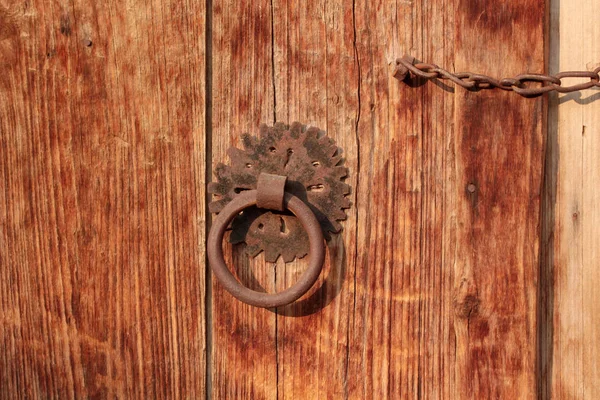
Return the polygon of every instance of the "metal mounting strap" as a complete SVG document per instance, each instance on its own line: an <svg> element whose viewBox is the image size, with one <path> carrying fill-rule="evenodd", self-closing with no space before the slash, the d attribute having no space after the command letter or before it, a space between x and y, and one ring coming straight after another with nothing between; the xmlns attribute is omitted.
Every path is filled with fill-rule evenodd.
<svg viewBox="0 0 600 400"><path fill-rule="evenodd" d="M286 176L277 175L265 173L261 173L258 178L257 187L257 207L265 209L280 211L284 211L284 191L287 178Z"/></svg>

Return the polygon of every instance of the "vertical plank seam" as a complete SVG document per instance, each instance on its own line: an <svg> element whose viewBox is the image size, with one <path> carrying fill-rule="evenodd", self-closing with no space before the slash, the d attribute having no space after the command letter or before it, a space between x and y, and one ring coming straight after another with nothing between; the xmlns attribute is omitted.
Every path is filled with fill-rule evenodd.
<svg viewBox="0 0 600 400"><path fill-rule="evenodd" d="M276 93L275 68L275 63L274 56L275 58L274 49L275 45L274 34L274 7L273 0L270 0L270 6L271 28L271 61L272 77L273 103L273 123L275 124L277 121L276 112L277 108Z"/></svg>
<svg viewBox="0 0 600 400"><path fill-rule="evenodd" d="M585 189L584 184L585 164L585 139L584 135L585 129L585 109L579 109L581 120L582 131L581 140L580 175L581 179L580 184L580 192L579 196L581 200L578 205L578 214L584 217L579 219L581 222L580 232L582 232L580 238L581 251L579 255L581 268L580 281L580 289L582 294L580 297L580 307L578 311L582 316L580 319L581 323L580 328L580 332L582 332L582 342L585 343L585 301L583 293L583 289L585 285L584 278L584 272L585 268L584 263L584 243L583 236L585 232L584 224L587 218L584 208L585 204L584 197ZM586 394L586 389L585 380L586 376L584 356L582 351L581 358L581 369L582 373L581 382L581 393L584 398ZM586 18L580 12L580 37L585 39L585 30ZM580 61L579 65L585 65L585 60L584 51L580 51Z"/></svg>
<svg viewBox="0 0 600 400"><path fill-rule="evenodd" d="M358 203L358 194L356 193L360 187L361 151L360 137L358 132L361 113L361 75L360 60L357 45L356 16L356 0L352 0L352 7L353 41L353 46L357 71L357 106L355 126L356 156L356 187L354 195L355 202ZM350 343L351 321L353 328L356 315L356 304L357 268L359 254L356 250L354 253L353 289L352 312L348 314L348 325L346 335L346 360L344 382L344 398L349 399L349 390L348 379L350 359ZM355 220L356 222L354 230L355 240L358 238L359 228L358 204L354 204L354 208Z"/></svg>
<svg viewBox="0 0 600 400"><path fill-rule="evenodd" d="M213 13L212 0L206 0L205 7L205 108L205 176L205 180L204 184L210 182L212 175L212 27ZM213 326L212 309L212 277L208 262L208 255L205 251L204 270L205 294L204 304L205 312L205 398L208 400L212 398L212 361L213 343L212 330ZM208 236L212 221L212 215L208 212L211 195L208 191L205 191L205 218L204 241Z"/></svg>
<svg viewBox="0 0 600 400"><path fill-rule="evenodd" d="M548 96L542 104L543 113L542 120L543 150L542 175L541 200L539 204L539 214L540 224L538 233L539 237L538 262L536 298L536 316L535 371L535 390L537 399L541 400L545 398L548 376L544 376L546 360L543 354L546 350L547 339L543 338L549 333L546 325L550 299L547 288L553 283L549 279L550 275L546 269L548 267L547 250L552 244L551 240L546 244L546 235L548 231L549 223L546 212L547 206L547 191L548 179L548 175L552 169L549 160L553 153L551 149L549 122L549 117L550 96ZM545 4L544 15L545 20L543 26L544 58L544 73L550 73L551 23L551 16L552 0L548 0ZM553 220L554 211L549 211L549 218ZM550 202L550 207L554 206Z"/></svg>
<svg viewBox="0 0 600 400"><path fill-rule="evenodd" d="M277 121L276 81L275 74L275 56L274 52L275 42L274 35L275 37L274 26L274 7L273 0L270 0L269 5L270 3L271 35L271 76L273 95L273 123L274 125ZM279 377L280 373L279 368L279 344L278 339L279 319L279 315L276 307L274 315L275 319L274 328L275 362L275 376L276 380L275 385L275 394L276 399L279 399ZM274 268L274 286L277 287L277 268Z"/></svg>
<svg viewBox="0 0 600 400"><path fill-rule="evenodd" d="M543 131L546 135L544 154L544 163L541 210L540 267L538 285L538 358L537 365L538 375L537 396L539 400L553 397L552 392L554 349L554 320L555 242L557 202L558 144L558 131L557 124L559 99L557 94L552 94L547 101L547 111L544 119L545 127ZM552 73L558 72L560 59L558 53L559 47L558 40L559 19L553 19L553 11L559 10L559 0L550 0L546 5L545 61L547 72Z"/></svg>
<svg viewBox="0 0 600 400"><path fill-rule="evenodd" d="M421 400L422 392L422 368L421 364L422 358L421 356L423 348L422 334L423 318L422 306L423 302L422 296L423 268L421 268L424 257L423 234L425 228L423 218L424 201L423 172L426 161L424 156L423 158L425 143L424 137L425 127L425 121L424 112L426 104L426 92L427 88L422 88L421 93L420 126L421 126L420 150L421 154L419 155L420 161L419 185L420 189L419 198L419 214L420 219L419 236L419 259L417 265L419 272L418 294L419 298L417 307L418 311L418 328L420 333L418 337L418 351L416 375L417 375L417 398ZM425 27L425 14L423 0L421 0L420 9L421 27ZM425 44L425 35L421 31L421 54L426 55Z"/></svg>

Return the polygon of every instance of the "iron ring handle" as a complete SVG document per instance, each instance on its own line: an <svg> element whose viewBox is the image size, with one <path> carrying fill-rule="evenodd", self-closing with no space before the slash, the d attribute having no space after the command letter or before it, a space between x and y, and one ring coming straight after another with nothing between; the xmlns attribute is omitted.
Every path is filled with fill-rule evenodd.
<svg viewBox="0 0 600 400"><path fill-rule="evenodd" d="M299 198L284 191L283 206L288 209L297 217L308 234L310 247L309 256L309 266L294 285L280 292L271 294L252 290L242 285L231 272L225 263L222 246L224 234L230 222L244 209L257 204L257 190L249 190L241 193L225 206L214 220L208 237L207 244L208 259L214 274L227 291L242 302L258 307L269 308L287 305L297 300L313 286L321 272L325 257L324 239L321 227L316 217L309 207Z"/></svg>

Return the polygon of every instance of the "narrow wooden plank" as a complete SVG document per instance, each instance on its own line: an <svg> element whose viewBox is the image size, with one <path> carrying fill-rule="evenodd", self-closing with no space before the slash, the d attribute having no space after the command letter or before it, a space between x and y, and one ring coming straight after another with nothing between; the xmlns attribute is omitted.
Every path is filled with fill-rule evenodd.
<svg viewBox="0 0 600 400"><path fill-rule="evenodd" d="M544 267L549 287L548 302L549 322L553 322L553 329L546 332L544 349L547 353L543 371L545 380L542 384L547 398L566 399L594 399L600 397L600 301L596 288L600 283L600 235L598 228L600 220L599 198L600 163L598 157L600 150L600 107L598 90L590 90L553 97L550 109L549 127L550 145L546 179L548 208L544 210L550 215L546 222L547 254ZM576 0L569 2L552 1L551 40L551 60L552 72L568 70L593 70L600 66L600 29L588 11L598 6L596 1ZM566 86L583 80L564 79Z"/></svg>
<svg viewBox="0 0 600 400"><path fill-rule="evenodd" d="M394 24L385 19L388 15L407 16L404 26L406 51L426 60L442 60L447 65L499 75L544 69L544 19L532 20L544 14L543 2L531 2L532 16L516 5L457 2L455 20L445 18L442 4L406 4L402 12L370 2L364 8L356 6L358 55L364 47L367 64L360 63L366 89L361 91L361 103L370 105L370 112L361 113L365 133L360 148L370 150L359 164L369 171L360 175L359 199L369 206L366 218L359 216L359 243L370 243L369 251L360 253L359 259L370 266L364 273L357 262L356 314L362 316L351 330L351 340L361 340L362 359L355 362L350 354L350 373L360 398L374 393L378 396L461 398L529 398L535 394L535 364L539 205L543 150L542 146L543 102L523 99L503 93L471 93L458 90L451 99L444 98L443 88L430 84L415 91L416 98L404 92L395 104L393 91L387 91L385 75L377 70L386 60L389 32L394 32ZM390 118L378 105L386 100L399 106L399 122L389 123ZM514 60L504 61L505 51L494 51L510 46L523 35L531 39L514 49ZM510 22L512 31L502 35L493 34ZM507 249L517 249L516 255L506 258ZM447 106L454 100L453 119ZM475 185L473 194L466 189L471 182ZM509 115L515 122L504 125ZM449 32L455 31L454 40L448 38ZM399 210L389 205L391 197ZM383 295L375 291L383 286Z"/></svg>
<svg viewBox="0 0 600 400"><path fill-rule="evenodd" d="M57 1L3 2L0 6L0 183L0 398L38 398L160 398L203 397L205 392L204 263L204 64L204 1L153 1L142 4L131 0L98 2L77 0L71 2Z"/></svg>
<svg viewBox="0 0 600 400"><path fill-rule="evenodd" d="M231 146L242 148L241 138L243 133L258 134L259 123L273 124L275 102L273 90L272 65L272 8L269 0L251 1L228 0L213 3L212 44L212 87L212 141L213 167L220 162L230 164L226 151ZM211 305L213 345L212 354L212 397L217 398L239 398L258 399L277 398L276 318L272 311L249 306L238 301L223 289L213 277ZM276 271L272 264L266 263L262 254L254 259L249 259L242 248L225 245L226 262L235 270L240 280L250 287L256 289L260 286L268 292L274 292Z"/></svg>
<svg viewBox="0 0 600 400"><path fill-rule="evenodd" d="M452 267L455 255L455 174L453 124L453 104L455 95L435 85L411 87L394 79L392 75L396 58L408 52L420 59L451 65L453 58L453 23L453 2L409 2L361 1L356 3L356 46L360 72L359 171L357 234L358 244L354 296L350 328L348 390L350 398L451 398L454 364L454 338L452 324Z"/></svg>
<svg viewBox="0 0 600 400"><path fill-rule="evenodd" d="M276 119L286 123L297 121L324 129L342 150L346 166L352 171L346 182L356 189L358 179L356 126L359 112L358 69L354 46L354 20L352 3L341 1L290 2L277 0L273 2L275 94L277 100ZM277 322L277 339L278 397L286 399L313 398L343 398L347 396L348 368L348 326L352 304L353 266L356 254L356 209L347 210L349 217L343 224L343 231L328 242L328 257L319 280L304 298L290 306L278 309ZM278 265L277 290L282 290L293 284L307 267L307 258L290 263Z"/></svg>
<svg viewBox="0 0 600 400"><path fill-rule="evenodd" d="M455 398L536 398L537 285L539 254L541 175L543 170L544 98L526 99L509 92L475 92L461 91L456 94L455 110L457 185L457 252L454 266L456 351L456 383ZM456 24L455 67L457 71L478 71L494 76L513 76L521 72L544 71L545 0L535 0L503 2L460 0L457 4Z"/></svg>

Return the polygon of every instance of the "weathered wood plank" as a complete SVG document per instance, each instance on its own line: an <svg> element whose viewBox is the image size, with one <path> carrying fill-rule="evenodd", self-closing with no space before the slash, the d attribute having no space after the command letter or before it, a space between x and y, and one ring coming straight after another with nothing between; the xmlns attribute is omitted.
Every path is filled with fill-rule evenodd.
<svg viewBox="0 0 600 400"><path fill-rule="evenodd" d="M361 1L356 4L356 43L360 69L361 117L357 128L360 141L360 167L358 195L358 243L369 244L357 252L355 300L350 333L349 392L352 398L429 398L450 398L450 388L453 383L454 339L452 324L452 267L455 255L455 171L453 126L452 122L454 95L434 85L412 88L391 78L395 59L406 52L423 59L451 65L453 54L453 15L447 11L454 6L435 2L405 2L395 3Z"/></svg>
<svg viewBox="0 0 600 400"><path fill-rule="evenodd" d="M77 1L0 1L0 284L0 397L40 398L158 398L203 397L205 392L204 263L204 140L204 1Z"/></svg>
<svg viewBox="0 0 600 400"><path fill-rule="evenodd" d="M253 1L229 1L215 2L213 6L212 41L212 121L212 144L213 166L220 162L230 163L225 152L231 146L242 147L241 140L242 134L247 132L256 135L260 123L273 124L275 102L273 90L271 4L269 0ZM235 299L213 278L211 307L213 344L212 355L212 394L214 398L241 398L258 399L277 398L276 318L272 311L248 306ZM275 292L275 268L264 261L262 254L255 259L249 259L242 249L236 248L232 256L231 246L225 245L226 263L233 267L241 281L247 286L256 289L260 286L268 292Z"/></svg>
<svg viewBox="0 0 600 400"><path fill-rule="evenodd" d="M462 91L456 95L455 111L457 183L457 251L455 265L456 392L456 398L532 398L536 397L537 285L539 258L540 202L544 146L545 98L526 99L508 92L471 93ZM543 71L545 66L544 31L545 2L541 0L502 2L461 0L457 3L455 57L455 69L478 71L495 76L513 76L524 71Z"/></svg>
<svg viewBox="0 0 600 400"><path fill-rule="evenodd" d="M358 179L356 125L359 111L358 80L358 67L354 46L354 16L351 2L335 1L294 2L273 1L275 93L277 101L276 118L284 122L298 121L324 129L343 151L346 166L352 171L346 182L356 189ZM353 266L356 255L356 208L351 208L341 236L336 234L328 244L328 257L320 279L304 298L291 306L279 309L277 317L278 396L287 399L310 398L342 398L347 396L348 368L347 350L349 321L352 304ZM304 259L278 267L277 290L283 290L297 280L308 264Z"/></svg>
<svg viewBox="0 0 600 400"><path fill-rule="evenodd" d="M547 326L554 326L544 331L542 351L546 354L542 365L544 398L569 399L595 399L600 397L600 301L596 288L600 283L600 233L598 229L600 222L600 192L598 188L600 177L600 107L598 91L591 90L552 97L549 116L549 148L546 172L546 217L544 233L546 249L543 268L547 290ZM550 66L553 73L568 70L593 70L600 65L600 29L589 11L597 7L597 2L589 0L578 0L567 2L552 1ZM564 84L569 85L583 80L565 79Z"/></svg>
<svg viewBox="0 0 600 400"><path fill-rule="evenodd" d="M240 133L272 118L285 122L298 120L325 128L344 150L350 172L353 204L342 235L329 244L329 261L318 285L304 301L273 314L241 305L215 285L213 298L215 355L214 394L221 396L365 398L529 398L535 396L536 326L539 209L543 151L543 100L527 100L510 93L470 93L433 84L412 88L391 78L395 58L406 52L422 59L499 75L544 69L544 6L542 0L532 0L522 4L458 1L454 2L321 2L308 4L239 2L215 7L214 117L214 162L225 160L225 147L238 143ZM236 251L242 281L249 266L266 290L281 290L297 278L306 264L302 261L265 270L262 260L248 262ZM263 36L271 27L273 49ZM506 61L507 47L515 57ZM474 193L466 189L472 182Z"/></svg>

